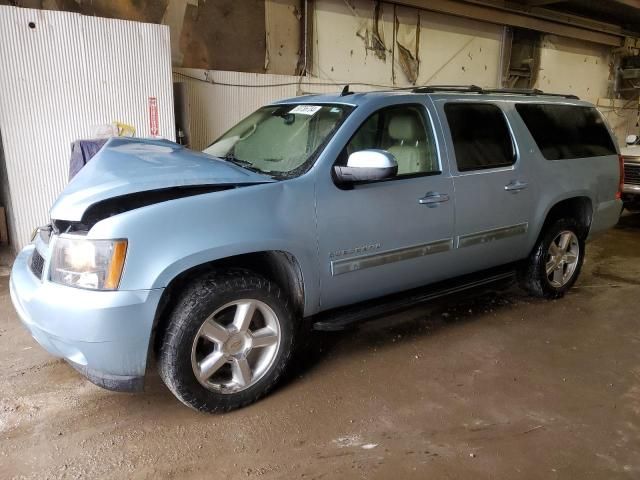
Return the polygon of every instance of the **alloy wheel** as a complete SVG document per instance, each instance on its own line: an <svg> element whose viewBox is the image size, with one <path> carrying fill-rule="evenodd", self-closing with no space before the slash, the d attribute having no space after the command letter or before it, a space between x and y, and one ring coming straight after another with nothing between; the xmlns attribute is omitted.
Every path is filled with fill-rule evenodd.
<svg viewBox="0 0 640 480"><path fill-rule="evenodd" d="M575 233L569 230L566 230L559 233L550 244L547 254L545 265L547 279L550 285L555 288L560 288L567 284L572 278L577 268L580 252L580 243Z"/></svg>
<svg viewBox="0 0 640 480"><path fill-rule="evenodd" d="M266 303L253 299L241 299L226 304L218 309L205 320L195 336L192 347L191 360L193 372L199 383L209 390L226 394L237 393L250 387L259 381L274 363L280 347L281 339L280 324L276 314Z"/></svg>

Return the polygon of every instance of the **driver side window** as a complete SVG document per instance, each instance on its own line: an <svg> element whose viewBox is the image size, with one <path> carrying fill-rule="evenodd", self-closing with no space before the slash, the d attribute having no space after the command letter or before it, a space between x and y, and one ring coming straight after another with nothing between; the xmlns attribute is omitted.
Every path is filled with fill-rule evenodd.
<svg viewBox="0 0 640 480"><path fill-rule="evenodd" d="M432 129L422 107L414 105L399 105L379 110L373 114L362 124L341 153L338 164L346 165L349 155L355 152L368 149L377 149L386 150L394 156L398 164L398 177L410 175L441 173Z"/></svg>

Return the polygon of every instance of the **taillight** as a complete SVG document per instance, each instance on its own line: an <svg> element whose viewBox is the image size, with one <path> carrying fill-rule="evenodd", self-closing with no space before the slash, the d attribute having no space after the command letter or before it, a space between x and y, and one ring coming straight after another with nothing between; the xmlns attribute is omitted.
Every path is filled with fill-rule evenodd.
<svg viewBox="0 0 640 480"><path fill-rule="evenodd" d="M621 199L624 186L624 157L621 155L619 155L619 186L618 191L616 194L616 199Z"/></svg>

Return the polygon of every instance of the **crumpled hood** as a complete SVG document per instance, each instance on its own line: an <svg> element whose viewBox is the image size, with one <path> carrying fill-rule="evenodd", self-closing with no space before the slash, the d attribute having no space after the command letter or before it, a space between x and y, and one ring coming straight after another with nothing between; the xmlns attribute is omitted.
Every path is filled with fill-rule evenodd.
<svg viewBox="0 0 640 480"><path fill-rule="evenodd" d="M184 186L239 185L273 182L272 178L249 171L225 161L200 152L193 151L167 140L138 139L118 137L109 140L104 146L71 181L57 199L50 211L50 217L57 220L80 221L85 211L93 204L111 198L134 193Z"/></svg>

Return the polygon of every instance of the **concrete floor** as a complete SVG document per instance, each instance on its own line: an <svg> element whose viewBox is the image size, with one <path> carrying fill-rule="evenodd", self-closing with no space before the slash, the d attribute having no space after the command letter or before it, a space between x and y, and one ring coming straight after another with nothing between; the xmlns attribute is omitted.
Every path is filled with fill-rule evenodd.
<svg viewBox="0 0 640 480"><path fill-rule="evenodd" d="M0 478L63 478L90 477L115 478L401 478L545 478L640 478L640 215L623 217L619 226L589 246L583 274L575 288L562 300L549 302L527 298L516 289L455 297L364 326L356 332L319 336L299 374L262 402L243 410L216 416L193 413L173 398L154 373L144 394L116 394L91 385L61 361L47 355L20 326L8 299L7 276L0 280Z"/></svg>

